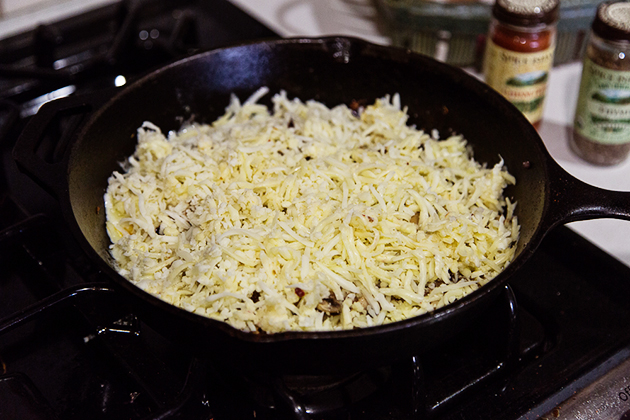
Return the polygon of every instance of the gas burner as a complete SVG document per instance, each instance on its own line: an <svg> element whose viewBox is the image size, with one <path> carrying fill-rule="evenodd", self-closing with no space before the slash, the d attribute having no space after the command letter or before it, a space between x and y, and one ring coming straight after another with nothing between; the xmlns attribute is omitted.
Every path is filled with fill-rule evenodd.
<svg viewBox="0 0 630 420"><path fill-rule="evenodd" d="M209 2L190 0L181 1L123 0L117 3L59 22L41 25L28 32L0 41L0 99L11 98L22 105L22 117L33 115L44 102L78 92L95 90L121 85L143 74L164 64L197 52L244 40L276 37L274 33L224 0ZM233 26L228 22L240 22Z"/></svg>
<svg viewBox="0 0 630 420"><path fill-rule="evenodd" d="M240 378L247 393L259 413L269 412L276 416L306 418L310 415L326 415L363 402L370 397L374 397L387 386L391 385L392 375L392 367L386 366L367 371L341 375L309 376L283 376L279 377L271 375L262 376L253 374L245 375Z"/></svg>

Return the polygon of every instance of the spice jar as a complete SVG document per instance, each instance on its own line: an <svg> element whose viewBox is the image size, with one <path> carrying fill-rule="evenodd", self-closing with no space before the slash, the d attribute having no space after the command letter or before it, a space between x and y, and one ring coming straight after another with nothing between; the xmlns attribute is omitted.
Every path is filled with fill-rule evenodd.
<svg viewBox="0 0 630 420"><path fill-rule="evenodd" d="M494 4L486 46L483 71L486 83L499 92L514 105L537 127L542 119L548 76L553 64L556 36L556 23L558 19L559 0L497 0Z"/></svg>
<svg viewBox="0 0 630 420"><path fill-rule="evenodd" d="M600 4L591 31L585 54L578 100L574 122L574 131L571 144L573 150L586 161L600 165L613 165L622 162L627 156L630 150L630 2L608 2Z"/></svg>

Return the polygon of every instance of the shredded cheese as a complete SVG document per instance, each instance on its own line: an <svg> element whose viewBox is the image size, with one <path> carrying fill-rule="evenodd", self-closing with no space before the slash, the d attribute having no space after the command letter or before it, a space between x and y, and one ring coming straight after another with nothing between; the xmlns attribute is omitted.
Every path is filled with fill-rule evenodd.
<svg viewBox="0 0 630 420"><path fill-rule="evenodd" d="M490 169L474 161L463 137L458 135L441 140L435 129L429 135L407 124L406 109L401 109L399 95L387 96L366 107L351 109L342 104L331 109L315 101L290 100L283 91L273 97L273 112L256 102L268 92L264 87L242 104L234 95L224 115L210 125L192 124L165 136L156 125L146 122L138 130L138 146L121 171L112 174L105 196L108 233L112 241L111 252L122 275L146 291L184 309L220 320L245 331L273 333L290 330L332 330L365 327L405 319L444 306L475 290L495 277L512 259L519 232L513 204L503 196L503 188L515 182L501 161Z"/></svg>

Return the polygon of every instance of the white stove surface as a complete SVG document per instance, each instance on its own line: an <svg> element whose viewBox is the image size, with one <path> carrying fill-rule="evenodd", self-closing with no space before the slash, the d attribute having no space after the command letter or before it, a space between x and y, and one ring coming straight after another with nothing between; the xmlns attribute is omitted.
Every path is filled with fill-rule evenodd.
<svg viewBox="0 0 630 420"><path fill-rule="evenodd" d="M40 24L52 22L68 17L79 14L87 10L93 9L108 4L115 3L120 0L0 0L2 15L0 18L0 39L13 35L32 28Z"/></svg>
<svg viewBox="0 0 630 420"><path fill-rule="evenodd" d="M377 13L371 0L230 0L284 37L342 35L355 36L380 44L388 44L389 40L380 29ZM554 68L551 74L543 124L540 130L541 136L552 156L563 168L576 177L590 184L613 190L630 191L630 159L616 167L597 167L582 161L570 151L568 144L577 98L581 68L580 62ZM28 29L39 23L51 22L93 8L117 1L113 0L43 0L41 7L32 6L4 16L0 21L0 38ZM573 222L569 226L621 261L630 266L630 222L610 219ZM4 0L5 8L7 3L15 0Z"/></svg>

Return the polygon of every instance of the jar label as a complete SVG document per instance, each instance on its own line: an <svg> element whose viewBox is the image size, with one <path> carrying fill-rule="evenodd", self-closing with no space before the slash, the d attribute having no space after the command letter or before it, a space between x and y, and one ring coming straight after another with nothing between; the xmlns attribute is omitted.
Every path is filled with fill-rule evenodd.
<svg viewBox="0 0 630 420"><path fill-rule="evenodd" d="M533 123L537 122L542 118L544 101L549 71L553 64L553 58L555 46L551 45L548 49L536 52L527 53L511 51L497 45L489 39L486 49L484 65L485 82L500 93L520 110Z"/></svg>
<svg viewBox="0 0 630 420"><path fill-rule="evenodd" d="M595 64L586 56L584 63L574 124L574 130L579 134L595 142L614 145L630 142L630 71L611 70Z"/></svg>

